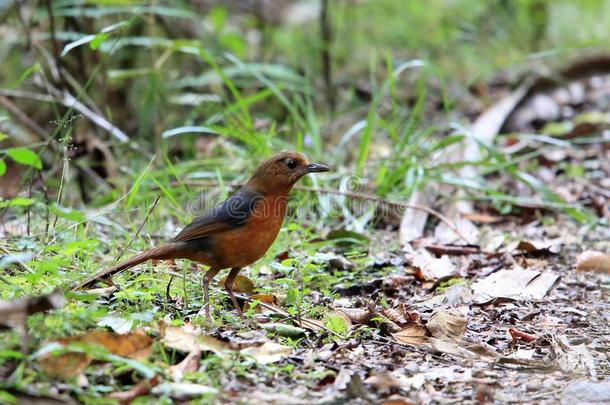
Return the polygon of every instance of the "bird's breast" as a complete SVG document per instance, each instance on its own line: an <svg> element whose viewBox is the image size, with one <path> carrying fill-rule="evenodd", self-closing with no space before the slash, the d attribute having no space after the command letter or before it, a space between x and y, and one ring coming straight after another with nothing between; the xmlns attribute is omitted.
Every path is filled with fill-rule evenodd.
<svg viewBox="0 0 610 405"><path fill-rule="evenodd" d="M223 268L236 267L243 267L251 264L263 256L275 240L280 229L286 212L287 196L265 196L258 201L243 226L223 233L214 237L214 255L218 266Z"/></svg>

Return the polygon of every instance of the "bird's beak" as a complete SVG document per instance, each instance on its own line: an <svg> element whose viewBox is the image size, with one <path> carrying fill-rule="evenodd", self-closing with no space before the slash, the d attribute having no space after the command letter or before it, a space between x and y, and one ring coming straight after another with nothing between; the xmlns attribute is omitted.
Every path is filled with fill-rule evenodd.
<svg viewBox="0 0 610 405"><path fill-rule="evenodd" d="M329 171L329 167L326 166L322 164L314 163L312 163L308 165L306 169L306 173L323 172Z"/></svg>

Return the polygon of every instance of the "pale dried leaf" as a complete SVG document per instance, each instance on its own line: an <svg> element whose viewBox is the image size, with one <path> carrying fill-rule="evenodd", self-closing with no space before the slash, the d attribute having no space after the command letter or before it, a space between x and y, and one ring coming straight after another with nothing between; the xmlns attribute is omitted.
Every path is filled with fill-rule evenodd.
<svg viewBox="0 0 610 405"><path fill-rule="evenodd" d="M606 273L610 274L610 254L605 253L597 251L585 251L578 257L576 266L577 270L582 271L594 271L599 272Z"/></svg>
<svg viewBox="0 0 610 405"><path fill-rule="evenodd" d="M248 347L239 351L243 354L251 356L258 362L262 364L267 364L276 362L289 355L292 353L292 347L286 346L272 342L266 342L261 345Z"/></svg>
<svg viewBox="0 0 610 405"><path fill-rule="evenodd" d="M416 277L421 280L426 281L434 281L455 275L458 273L456 267L448 256L442 256L438 259L425 249L420 249L407 256L413 267L417 269Z"/></svg>
<svg viewBox="0 0 610 405"><path fill-rule="evenodd" d="M426 329L424 326L416 324L410 324L398 332L392 334L395 340L401 343L411 345L417 346L421 345L428 340L428 334Z"/></svg>
<svg viewBox="0 0 610 405"><path fill-rule="evenodd" d="M170 365L169 369L172 376L173 380L178 382L182 380L184 373L197 371L199 367L202 353L198 346L192 351L179 363L171 366Z"/></svg>
<svg viewBox="0 0 610 405"><path fill-rule="evenodd" d="M95 330L82 335L60 338L50 343L64 346L71 344L85 343L92 345L102 346L111 353L120 356L141 360L148 358L151 352L152 339L142 331L137 331L126 334L118 334L111 332ZM39 365L44 372L53 377L62 378L70 378L79 375L90 363L93 359L85 353L79 352L69 352L58 355L54 355L50 353L42 355L39 359Z"/></svg>
<svg viewBox="0 0 610 405"><path fill-rule="evenodd" d="M406 209L400 223L399 236L401 245L405 245L412 241L421 237L423 233L428 217L428 213L422 210L410 209ZM423 190L414 192L410 201L414 204L426 206L432 205L434 192L433 193L428 190Z"/></svg>
<svg viewBox="0 0 610 405"><path fill-rule="evenodd" d="M497 298L505 298L519 300L538 300L543 298L559 279L559 275L552 272L542 272L526 269L513 269L511 270L501 270L491 274L484 279L476 281L472 286L475 301L481 303L485 303Z"/></svg>
<svg viewBox="0 0 610 405"><path fill-rule="evenodd" d="M426 326L432 336L439 339L444 338L454 340L462 339L465 333L468 321L465 317L456 310L446 309L442 309L432 314L429 319Z"/></svg>

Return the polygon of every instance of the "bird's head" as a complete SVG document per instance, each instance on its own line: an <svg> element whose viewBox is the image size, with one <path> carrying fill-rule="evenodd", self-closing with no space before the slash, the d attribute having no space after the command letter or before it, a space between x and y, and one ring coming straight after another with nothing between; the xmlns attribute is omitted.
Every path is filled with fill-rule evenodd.
<svg viewBox="0 0 610 405"><path fill-rule="evenodd" d="M306 174L311 173L329 171L328 167L322 164L314 163L309 162L305 156L299 153L286 151L288 152L281 152L262 162L257 168L247 184L262 193L279 194L287 194L298 180Z"/></svg>

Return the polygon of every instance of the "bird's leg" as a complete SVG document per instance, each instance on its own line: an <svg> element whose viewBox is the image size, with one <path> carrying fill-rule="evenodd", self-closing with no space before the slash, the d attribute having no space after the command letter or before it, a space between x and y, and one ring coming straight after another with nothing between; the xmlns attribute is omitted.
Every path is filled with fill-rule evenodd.
<svg viewBox="0 0 610 405"><path fill-rule="evenodd" d="M225 281L225 288L228 294L242 321L245 320L241 309L237 302L237 301L232 290L233 285L236 278L241 268L237 267L231 268L231 270Z"/></svg>
<svg viewBox="0 0 610 405"><path fill-rule="evenodd" d="M203 277L202 281L202 285L204 296L204 306L202 310L205 308L205 314L208 319L212 318L210 317L209 295L209 284L213 278L217 275L220 269L214 268L210 268ZM200 315L202 311L200 309L199 313Z"/></svg>

